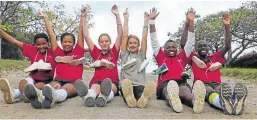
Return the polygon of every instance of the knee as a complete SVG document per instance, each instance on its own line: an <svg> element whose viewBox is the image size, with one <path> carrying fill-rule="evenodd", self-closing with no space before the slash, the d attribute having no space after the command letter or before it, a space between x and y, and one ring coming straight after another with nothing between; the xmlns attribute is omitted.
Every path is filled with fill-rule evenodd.
<svg viewBox="0 0 257 120"><path fill-rule="evenodd" d="M42 82L39 82L35 84L35 87L39 89L44 89L42 88L46 85Z"/></svg>

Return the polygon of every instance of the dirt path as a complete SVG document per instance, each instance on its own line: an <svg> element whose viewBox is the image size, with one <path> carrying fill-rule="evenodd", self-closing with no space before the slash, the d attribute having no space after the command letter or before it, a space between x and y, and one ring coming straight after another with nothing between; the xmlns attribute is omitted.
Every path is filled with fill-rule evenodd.
<svg viewBox="0 0 257 120"><path fill-rule="evenodd" d="M220 111L212 108L206 103L204 107L204 112L200 114L193 113L192 108L188 107L184 105L183 113L176 113L172 111L170 107L168 107L164 101L156 100L156 96L153 96L146 108L142 109L138 108L128 108L120 96L114 98L114 100L105 107L101 108L95 107L89 108L83 106L83 102L81 98L77 97L69 99L62 103L58 104L53 108L49 110L44 109L36 110L32 108L30 104L24 103L21 101L14 104L5 105L3 101L2 94L0 94L0 119L29 119L33 118L40 119L47 119L51 118L56 119L60 118L75 119L90 119L95 118L102 119L100 118L111 119L119 119L123 118L138 119L136 118L145 119L158 119L185 118L189 119L192 118L197 119L201 118L210 119L227 118L238 119L242 118L247 119L257 119L257 85L249 83L243 82L247 85L249 94L246 100L246 106L245 114L238 116L231 116L225 115ZM26 75L22 72L11 72L7 73L3 73L10 82L13 87L17 87L20 78ZM84 79L87 83L94 73L92 71L84 71ZM243 81L229 78L223 78L224 82L229 82L232 86L238 81ZM149 75L147 80L156 80L156 76Z"/></svg>

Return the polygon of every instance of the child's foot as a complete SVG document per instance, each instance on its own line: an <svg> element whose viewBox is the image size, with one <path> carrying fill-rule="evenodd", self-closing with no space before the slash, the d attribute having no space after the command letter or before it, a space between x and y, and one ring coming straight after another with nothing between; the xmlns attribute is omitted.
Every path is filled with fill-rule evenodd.
<svg viewBox="0 0 257 120"><path fill-rule="evenodd" d="M194 95L193 106L193 110L195 113L199 113L203 112L204 102L205 102L204 99L205 101L206 90L205 86L203 82L199 80L197 80L194 84L192 91L193 95Z"/></svg>
<svg viewBox="0 0 257 120"><path fill-rule="evenodd" d="M179 97L179 87L176 81L172 80L170 80L167 86L167 90L168 96L170 99L169 103L171 107L172 107L175 112L180 112L184 109L183 108L181 101Z"/></svg>
<svg viewBox="0 0 257 120"><path fill-rule="evenodd" d="M131 107L131 108L136 107L137 103L136 99L135 99L133 91L133 86L131 81L126 79L124 81L123 79L122 86L122 90L123 96L125 99L128 106Z"/></svg>
<svg viewBox="0 0 257 120"><path fill-rule="evenodd" d="M155 88L156 86L154 82L152 81L151 81L147 83L145 87L142 95L137 102L137 106L141 108L144 108L147 104L149 100L155 92Z"/></svg>
<svg viewBox="0 0 257 120"><path fill-rule="evenodd" d="M24 93L25 87L25 85L29 82L25 79L22 79L19 83L19 91L20 91L24 102L26 103L30 102L29 101L25 95Z"/></svg>
<svg viewBox="0 0 257 120"><path fill-rule="evenodd" d="M236 83L236 84L234 88L234 93L236 96L236 103L234 103L235 110L234 115L242 115L244 111L244 107L245 107L244 103L248 93L248 91L246 87L247 86L245 86L240 82Z"/></svg>
<svg viewBox="0 0 257 120"><path fill-rule="evenodd" d="M221 86L219 94L220 94L220 99L222 104L221 104L223 108L223 112L226 114L231 115L233 111L234 108L232 103L231 100L232 95L232 91L231 87L227 84L226 83L222 83Z"/></svg>
<svg viewBox="0 0 257 120"><path fill-rule="evenodd" d="M12 104L14 101L14 93L7 79L1 78L0 81L0 88L4 95L4 100L6 104Z"/></svg>

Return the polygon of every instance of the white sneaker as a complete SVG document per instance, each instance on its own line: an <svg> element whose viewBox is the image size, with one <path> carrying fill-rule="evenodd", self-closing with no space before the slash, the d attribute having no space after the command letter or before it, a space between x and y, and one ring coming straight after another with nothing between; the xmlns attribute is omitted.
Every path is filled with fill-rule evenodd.
<svg viewBox="0 0 257 120"><path fill-rule="evenodd" d="M14 101L14 93L7 79L1 78L0 81L0 88L4 95L4 100L6 104L12 104Z"/></svg>
<svg viewBox="0 0 257 120"><path fill-rule="evenodd" d="M101 61L99 60L97 60L93 63L89 64L89 67L93 68L100 67L101 67Z"/></svg>
<svg viewBox="0 0 257 120"><path fill-rule="evenodd" d="M151 59L145 59L140 66L139 71L140 72L149 64L150 60Z"/></svg>
<svg viewBox="0 0 257 120"><path fill-rule="evenodd" d="M180 112L184 109L183 108L179 95L179 87L176 81L172 80L171 80L168 82L167 89L168 96L170 99L169 103L171 107L172 107L174 111L179 113Z"/></svg>
<svg viewBox="0 0 257 120"><path fill-rule="evenodd" d="M29 66L29 67L24 69L25 72L30 72L38 69L38 62L34 62L34 63Z"/></svg>
<svg viewBox="0 0 257 120"><path fill-rule="evenodd" d="M86 60L85 61L85 57L82 57L82 58L74 60L73 60L69 63L73 66L77 66L81 64L84 64Z"/></svg>
<svg viewBox="0 0 257 120"><path fill-rule="evenodd" d="M45 97L45 98L42 103L42 107L46 109L50 109L52 107L56 100L56 96L55 93L56 95L55 91L57 91L49 84L47 84L47 86L46 84L42 90L42 92Z"/></svg>
<svg viewBox="0 0 257 120"><path fill-rule="evenodd" d="M26 97L29 101L31 104L33 108L37 109L41 109L42 107L42 101L44 100L44 96L42 95L42 91L36 88L34 85L30 84L26 84L24 89L24 93Z"/></svg>
<svg viewBox="0 0 257 120"><path fill-rule="evenodd" d="M219 62L215 62L217 63L211 64L211 66L207 69L210 71L214 71L222 67L222 64Z"/></svg>
<svg viewBox="0 0 257 120"><path fill-rule="evenodd" d="M105 59L101 59L101 66L104 66L108 68L109 69L113 69L115 66L115 64Z"/></svg>
<svg viewBox="0 0 257 120"><path fill-rule="evenodd" d="M137 59L133 58L131 59L124 64L121 68L125 70L128 69L136 64L136 60Z"/></svg>
<svg viewBox="0 0 257 120"><path fill-rule="evenodd" d="M199 80L197 80L194 84L193 86L192 93L194 95L193 104L193 110L195 113L199 113L203 112L204 105L205 101L203 100L205 100L206 90L205 86L203 82Z"/></svg>
<svg viewBox="0 0 257 120"><path fill-rule="evenodd" d="M43 71L52 70L51 64L49 63L47 63L42 60L40 60L37 65L37 67L39 71Z"/></svg>
<svg viewBox="0 0 257 120"><path fill-rule="evenodd" d="M56 62L69 63L73 60L73 57L71 56L57 56L55 59Z"/></svg>
<svg viewBox="0 0 257 120"><path fill-rule="evenodd" d="M205 63L197 57L195 55L194 57L193 55L192 60L198 67L202 68L206 68L207 67Z"/></svg>

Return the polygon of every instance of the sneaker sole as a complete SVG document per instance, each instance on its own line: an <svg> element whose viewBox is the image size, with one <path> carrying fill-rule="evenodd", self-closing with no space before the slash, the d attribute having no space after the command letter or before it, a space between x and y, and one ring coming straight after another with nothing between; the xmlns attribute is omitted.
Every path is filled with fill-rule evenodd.
<svg viewBox="0 0 257 120"><path fill-rule="evenodd" d="M104 107L106 104L106 100L102 97L97 97L96 101L94 102L96 102L96 106L100 107Z"/></svg>
<svg viewBox="0 0 257 120"><path fill-rule="evenodd" d="M86 59L81 60L74 60L69 63L73 66L77 66L81 64L84 64L85 60Z"/></svg>
<svg viewBox="0 0 257 120"><path fill-rule="evenodd" d="M24 92L25 85L28 83L27 80L23 79L19 82L19 91L20 91L23 98L23 101L26 103L30 102L29 101L25 95Z"/></svg>
<svg viewBox="0 0 257 120"><path fill-rule="evenodd" d="M105 96L109 96L110 93L112 89L112 81L110 79L106 79L102 82L101 83L100 88L100 92Z"/></svg>
<svg viewBox="0 0 257 120"><path fill-rule="evenodd" d="M142 108L146 106L149 100L155 92L155 83L151 81L152 82L147 83L144 89L143 94L138 101L137 104L138 107Z"/></svg>
<svg viewBox="0 0 257 120"><path fill-rule="evenodd" d="M77 80L79 81L75 82L74 87L76 88L77 94L81 97L82 97L86 96L88 92L88 88L86 84L81 80Z"/></svg>
<svg viewBox="0 0 257 120"><path fill-rule="evenodd" d="M184 109L183 108L181 101L179 97L179 87L176 81L171 80L171 82L170 80L167 86L167 90L168 96L170 99L169 103L170 102L172 107L175 112L180 112Z"/></svg>
<svg viewBox="0 0 257 120"><path fill-rule="evenodd" d="M4 100L6 104L12 104L13 103L12 96L11 94L12 90L9 83L7 79L0 79L0 87L4 94Z"/></svg>
<svg viewBox="0 0 257 120"><path fill-rule="evenodd" d="M205 101L203 100L205 100L206 90L205 86L203 82L199 80L197 80L194 84L192 92L194 96L194 101L195 99L193 106L193 110L195 113L199 113L203 112L203 109Z"/></svg>
<svg viewBox="0 0 257 120"><path fill-rule="evenodd" d="M54 103L53 99L54 101L53 93L52 89L48 86L46 86L42 89L42 93L44 97L45 95L45 99L44 99L42 104L43 108L48 109L50 109L52 105L53 101Z"/></svg>
<svg viewBox="0 0 257 120"><path fill-rule="evenodd" d="M236 83L234 90L234 92L237 96L238 101L235 105L234 108L235 106L235 115L242 115L244 111L244 103L248 93L246 86L245 87L242 83L238 82L240 83Z"/></svg>
<svg viewBox="0 0 257 120"><path fill-rule="evenodd" d="M206 64L201 60L195 56L193 57L192 58L192 59L197 66L201 68L206 68Z"/></svg>
<svg viewBox="0 0 257 120"><path fill-rule="evenodd" d="M137 102L134 96L132 82L129 80L125 79L123 82L122 87L122 92L128 106L132 108L135 107L136 107L137 103Z"/></svg>
<svg viewBox="0 0 257 120"><path fill-rule="evenodd" d="M231 103L230 104L230 100L232 95L232 91L231 87L227 84L226 83L222 83L221 85L220 92L220 96L223 109L223 112L226 114L231 115L233 110L233 107Z"/></svg>
<svg viewBox="0 0 257 120"><path fill-rule="evenodd" d="M55 59L56 62L69 63L73 60L72 57L66 57L68 56L60 57L62 56L57 56Z"/></svg>
<svg viewBox="0 0 257 120"><path fill-rule="evenodd" d="M42 104L39 100L38 95L36 91L36 90L33 85L30 84L26 84L24 89L24 93L26 97L27 99L28 97L28 99L31 104L33 108L37 109L41 109L42 108Z"/></svg>
<svg viewBox="0 0 257 120"><path fill-rule="evenodd" d="M136 64L136 59L134 58L130 61L129 62L129 63L124 64L122 67L122 69L128 69L134 65Z"/></svg>
<svg viewBox="0 0 257 120"><path fill-rule="evenodd" d="M92 97L87 97L85 100L85 105L88 107L93 107L95 104L95 99Z"/></svg>

